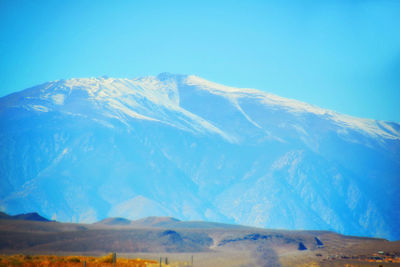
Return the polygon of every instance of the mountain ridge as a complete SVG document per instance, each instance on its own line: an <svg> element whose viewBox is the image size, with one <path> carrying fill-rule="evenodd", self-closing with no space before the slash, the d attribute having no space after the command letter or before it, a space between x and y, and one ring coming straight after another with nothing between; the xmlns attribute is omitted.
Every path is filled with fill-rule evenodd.
<svg viewBox="0 0 400 267"><path fill-rule="evenodd" d="M17 220L36 221L47 222L51 221L42 216L41 216L36 212L25 213L21 214L13 215L9 215L3 212L0 212L0 219L7 220Z"/></svg>
<svg viewBox="0 0 400 267"><path fill-rule="evenodd" d="M102 93L106 87L99 85L103 82L109 85L115 82L122 84L131 82L133 87L137 86L137 82L143 82L152 85L151 90L154 92L160 92L160 94L147 95L147 97L160 102L164 101L163 105L179 105L176 99L170 98L173 92L168 91L171 95L165 95L165 90L162 90L165 85L177 84L185 82L190 85L194 85L203 90L208 90L216 94L221 94L232 93L232 95L227 97L234 102L239 97L245 95L261 98L266 102L273 105L280 105L285 107L292 111L307 112L328 117L345 127L357 128L369 133L393 139L400 139L400 123L396 122L386 121L350 116L326 109L297 100L281 97L277 95L255 89L230 87L211 82L194 75L188 75L164 73L154 76L148 76L134 79L102 77L96 78L73 78L66 80L58 80L38 85L46 90L53 87L70 88L69 94L74 90L78 90L86 87L89 95L95 99L108 96L115 97L122 96L114 89L107 93ZM54 94L52 97L53 104L59 105L63 104L66 96L61 94ZM130 113L130 115L139 119L157 120L153 118L138 114ZM37 87L32 87L25 90L11 94L1 98L7 98L12 95L19 94L25 91L30 92ZM38 111L45 112L48 108L37 106L30 106ZM156 80L166 84L154 86ZM127 87L124 87L123 93L130 93L126 91ZM255 127L260 127L256 123ZM250 122L254 123L249 117ZM171 86L176 88L176 85ZM375 121L376 125L373 125Z"/></svg>
<svg viewBox="0 0 400 267"><path fill-rule="evenodd" d="M400 218L399 205L400 141L400 124L352 117L253 89L241 89L216 84L192 75L163 74L133 79L89 78L62 80L46 83L0 99L0 145L3 149L0 153L0 209L14 213L36 210L52 219L76 222L93 222L105 217L123 217L134 219L149 216L168 216L186 220L210 220L272 228L303 229L330 229L346 234L377 236L392 239L400 238L397 222Z"/></svg>

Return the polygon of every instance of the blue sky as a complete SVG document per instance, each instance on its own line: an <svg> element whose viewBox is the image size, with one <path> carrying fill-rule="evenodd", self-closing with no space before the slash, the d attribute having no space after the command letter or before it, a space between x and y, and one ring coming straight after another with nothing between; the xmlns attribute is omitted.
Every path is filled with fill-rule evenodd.
<svg viewBox="0 0 400 267"><path fill-rule="evenodd" d="M167 72L197 75L212 81L232 86L256 88L287 97L296 99L351 115L400 122L400 1L369 0L308 1L206 1L130 1L126 0L102 1L38 1L0 0L0 97L44 82L63 78L100 76L105 75L116 77L137 77Z"/></svg>

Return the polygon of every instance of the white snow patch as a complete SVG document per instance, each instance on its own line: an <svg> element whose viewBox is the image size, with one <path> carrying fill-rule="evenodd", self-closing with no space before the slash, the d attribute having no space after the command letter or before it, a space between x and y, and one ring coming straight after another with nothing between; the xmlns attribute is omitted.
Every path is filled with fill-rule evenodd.
<svg viewBox="0 0 400 267"><path fill-rule="evenodd" d="M55 164L61 161L64 157L69 151L69 150L70 149L66 148L53 160L53 164Z"/></svg>
<svg viewBox="0 0 400 267"><path fill-rule="evenodd" d="M239 104L235 98L234 103L235 107L239 110L248 121L256 127L261 129L262 127L248 116L248 114L244 112L240 105Z"/></svg>
<svg viewBox="0 0 400 267"><path fill-rule="evenodd" d="M383 137L381 138L400 140L400 133L395 131L390 125L384 122L371 119L366 119L353 117L348 115L340 114L330 111L332 117L331 119L333 120L339 125L346 128L350 128L363 131L368 134L375 137ZM386 129L387 131L383 130L382 128Z"/></svg>
<svg viewBox="0 0 400 267"><path fill-rule="evenodd" d="M111 123L107 123L109 122L103 120L97 119L93 118L95 119L91 119L94 121L108 128L114 128L114 127Z"/></svg>
<svg viewBox="0 0 400 267"><path fill-rule="evenodd" d="M196 123L191 125L193 127L199 131L203 133L205 129L208 132L215 133L219 135L225 139L226 140L232 143L237 143L238 141L236 138L226 133L206 120L201 117L186 110L181 108L177 109L187 117L188 117L194 121Z"/></svg>
<svg viewBox="0 0 400 267"><path fill-rule="evenodd" d="M68 148L65 148L62 152L61 156L62 155L63 156L68 153Z"/></svg>
<svg viewBox="0 0 400 267"><path fill-rule="evenodd" d="M230 87L209 81L194 75L190 75L185 80L186 84L200 87L203 89L215 92L220 91L220 92L231 93L260 93L260 91L255 89L241 88Z"/></svg>
<svg viewBox="0 0 400 267"><path fill-rule="evenodd" d="M124 114L128 115L130 117L138 119L155 121L159 121L159 120L149 117L142 115L128 108L116 100L112 99L111 98L108 102L108 105L113 108L117 110L118 110Z"/></svg>
<svg viewBox="0 0 400 267"><path fill-rule="evenodd" d="M30 105L31 108L37 111L43 112L47 112L50 110L46 107L41 105Z"/></svg>
<svg viewBox="0 0 400 267"><path fill-rule="evenodd" d="M51 97L53 101L55 104L60 105L64 104L65 95L61 94L54 94L56 95L52 95Z"/></svg>

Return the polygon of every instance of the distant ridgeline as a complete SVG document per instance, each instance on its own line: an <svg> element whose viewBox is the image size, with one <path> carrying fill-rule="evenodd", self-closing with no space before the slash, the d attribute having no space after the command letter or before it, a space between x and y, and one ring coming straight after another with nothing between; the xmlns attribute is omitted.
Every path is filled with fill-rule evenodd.
<svg viewBox="0 0 400 267"><path fill-rule="evenodd" d="M192 75L176 75L164 73L159 75L132 79L120 79L107 77L61 80L46 83L0 98L0 206L3 211L13 214L35 211L53 220L68 222L95 222L108 217L121 217L132 220L150 216L165 216L188 220L213 221L279 229L326 229L349 235L381 237L391 239L400 239L400 127L399 123L357 118L253 89L234 88L214 83ZM110 224L122 224L127 222L113 220Z"/></svg>
<svg viewBox="0 0 400 267"><path fill-rule="evenodd" d="M36 212L23 214L14 215L14 216L6 214L7 213L1 212L0 213L0 219L7 220L18 220L37 221L44 221L42 222L51 221L41 216L37 213Z"/></svg>

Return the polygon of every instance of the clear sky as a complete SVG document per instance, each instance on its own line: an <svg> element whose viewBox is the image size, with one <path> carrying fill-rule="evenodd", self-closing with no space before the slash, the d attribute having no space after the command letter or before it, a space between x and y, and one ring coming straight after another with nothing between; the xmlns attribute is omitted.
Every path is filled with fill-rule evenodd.
<svg viewBox="0 0 400 267"><path fill-rule="evenodd" d="M185 74L194 74L209 80L231 86L255 88L356 116L400 122L400 0L337 0L313 1L307 0L247 1L188 1L117 0L109 1L94 0L64 1L0 0L0 97L47 81L77 77L109 76L130 78L167 72Z"/></svg>

